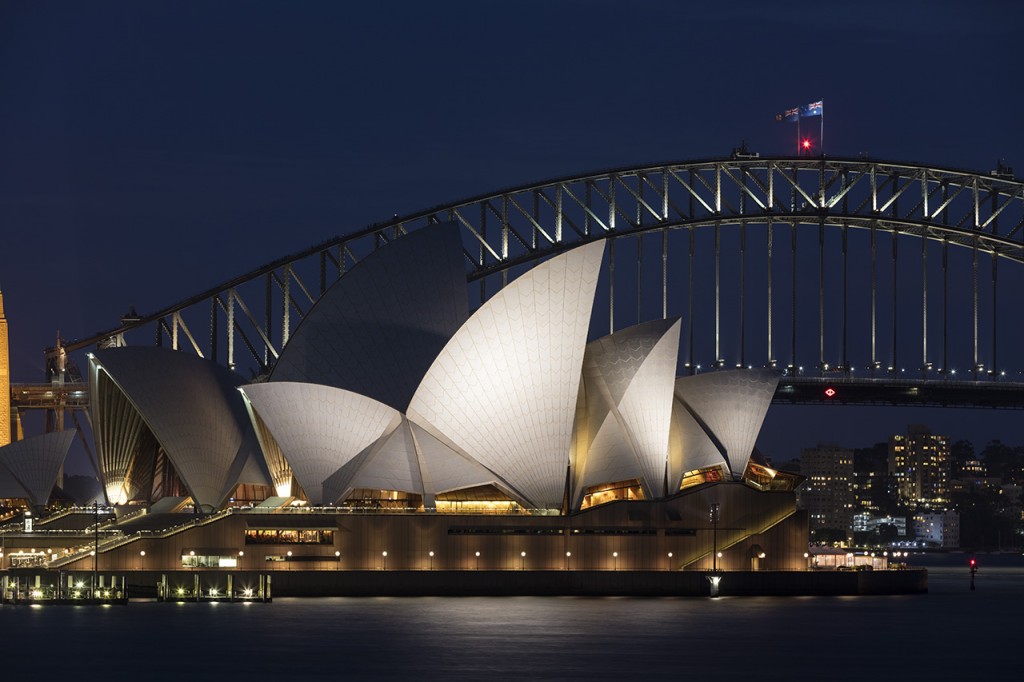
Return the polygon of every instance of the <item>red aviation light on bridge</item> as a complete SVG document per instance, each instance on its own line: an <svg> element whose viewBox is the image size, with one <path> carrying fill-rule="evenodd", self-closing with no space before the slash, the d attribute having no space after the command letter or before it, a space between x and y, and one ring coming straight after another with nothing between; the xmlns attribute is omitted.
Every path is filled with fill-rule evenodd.
<svg viewBox="0 0 1024 682"><path fill-rule="evenodd" d="M837 391L832 387L827 387L824 391L824 395L828 398L833 398L837 395Z"/></svg>
<svg viewBox="0 0 1024 682"><path fill-rule="evenodd" d="M811 147L811 143L810 139L804 139L802 142L802 148L805 150L809 150Z"/></svg>

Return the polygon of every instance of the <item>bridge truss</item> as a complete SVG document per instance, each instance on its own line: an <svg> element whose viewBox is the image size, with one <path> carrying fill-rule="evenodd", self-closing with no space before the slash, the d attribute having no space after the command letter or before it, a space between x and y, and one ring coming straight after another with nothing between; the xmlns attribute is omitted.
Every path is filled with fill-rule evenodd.
<svg viewBox="0 0 1024 682"><path fill-rule="evenodd" d="M1000 263L1024 263L1024 184L1007 173L988 174L863 158L752 158L747 156L625 168L551 180L479 196L371 225L281 258L154 313L124 318L119 326L48 351L50 368L57 353L140 341L186 350L256 376L271 367L293 330L328 287L368 253L413 230L448 221L461 225L472 298L479 304L536 261L597 238L609 241L594 319L610 331L656 316L680 315L684 320L681 371L696 372L711 366L779 366L790 375L851 376L856 371L883 376L910 372L924 380L946 379L960 367L960 378L998 379L1012 366L1014 377L1022 359L999 354L1012 346L999 322L1000 313L1016 315L1003 291L1016 290L1024 269L1000 267Z"/></svg>

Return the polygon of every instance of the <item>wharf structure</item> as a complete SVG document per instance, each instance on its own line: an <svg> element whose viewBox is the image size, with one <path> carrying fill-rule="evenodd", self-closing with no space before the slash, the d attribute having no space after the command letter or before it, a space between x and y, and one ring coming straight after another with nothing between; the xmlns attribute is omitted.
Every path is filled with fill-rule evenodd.
<svg viewBox="0 0 1024 682"><path fill-rule="evenodd" d="M328 572L423 571L507 575L509 571L650 573L690 569L751 571L807 569L807 514L796 510L793 490L802 479L751 461L754 444L779 379L773 370L730 370L676 378L680 323L677 318L644 323L586 343L604 242L587 243L532 268L469 314L458 227L444 223L413 232L372 253L326 291L293 334L267 375L248 383L229 369L199 357L160 348L124 347L100 349L89 355L90 409L102 485L112 513L99 517L99 509L55 515L30 533L5 532L6 566L38 566L69 574L136 571L147 574L231 571L285 576Z"/></svg>

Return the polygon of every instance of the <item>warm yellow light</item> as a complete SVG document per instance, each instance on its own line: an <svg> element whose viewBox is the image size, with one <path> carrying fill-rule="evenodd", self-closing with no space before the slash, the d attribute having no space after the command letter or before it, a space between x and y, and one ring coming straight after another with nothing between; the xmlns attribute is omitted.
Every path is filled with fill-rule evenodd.
<svg viewBox="0 0 1024 682"><path fill-rule="evenodd" d="M127 494L125 490L124 481L120 480L121 481L111 481L106 487L106 493L108 499L112 505L123 505L127 503Z"/></svg>

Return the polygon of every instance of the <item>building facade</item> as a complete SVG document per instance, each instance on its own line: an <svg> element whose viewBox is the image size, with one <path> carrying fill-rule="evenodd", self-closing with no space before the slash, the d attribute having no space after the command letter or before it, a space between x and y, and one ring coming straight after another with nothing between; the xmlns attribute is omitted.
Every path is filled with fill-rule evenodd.
<svg viewBox="0 0 1024 682"><path fill-rule="evenodd" d="M948 436L932 434L928 427L920 425L910 425L907 435L892 435L889 444L889 471L898 498L901 503L911 507L942 508L949 503L951 471L951 454Z"/></svg>
<svg viewBox="0 0 1024 682"><path fill-rule="evenodd" d="M816 447L803 449L800 459L801 473L807 479L797 492L798 506L808 512L811 531L830 529L842 531L849 536L854 530L853 520L855 511L854 480L854 455L853 450L830 444L820 444Z"/></svg>
<svg viewBox="0 0 1024 682"><path fill-rule="evenodd" d="M469 315L463 258L457 226L448 224L418 230L372 252L327 290L292 334L269 375L251 383L208 360L170 349L131 347L101 349L90 355L89 376L96 448L108 501L120 506L192 508L201 516L145 514L146 528L114 522L123 537L98 551L111 566L144 550L151 565L174 569L243 563L270 570L304 567L374 569L377 562L396 568L417 568L432 551L435 565L451 569L506 568L517 562L537 568L682 568L714 563L709 504L721 504L722 553L740 567L797 567L806 548L806 516L796 511L793 489L801 479L750 463L751 453L779 379L774 370L728 370L676 378L680 325L677 319L651 321L587 343L604 243L598 240L560 254L523 273ZM58 564L74 568L88 549L61 549ZM166 542L151 542L166 531Z"/></svg>
<svg viewBox="0 0 1024 682"><path fill-rule="evenodd" d="M913 518L916 540L917 544L944 548L957 548L960 544L960 523L959 514L953 510L943 512L924 512L915 514Z"/></svg>

